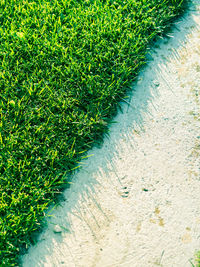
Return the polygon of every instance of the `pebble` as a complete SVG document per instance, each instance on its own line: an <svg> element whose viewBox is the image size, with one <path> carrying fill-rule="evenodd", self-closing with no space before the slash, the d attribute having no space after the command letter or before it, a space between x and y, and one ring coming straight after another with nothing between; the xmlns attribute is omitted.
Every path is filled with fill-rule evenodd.
<svg viewBox="0 0 200 267"><path fill-rule="evenodd" d="M158 87L160 84L157 80L155 80L153 81L154 85Z"/></svg>
<svg viewBox="0 0 200 267"><path fill-rule="evenodd" d="M61 227L59 225L55 225L54 230L53 229L54 233L61 233L62 231Z"/></svg>

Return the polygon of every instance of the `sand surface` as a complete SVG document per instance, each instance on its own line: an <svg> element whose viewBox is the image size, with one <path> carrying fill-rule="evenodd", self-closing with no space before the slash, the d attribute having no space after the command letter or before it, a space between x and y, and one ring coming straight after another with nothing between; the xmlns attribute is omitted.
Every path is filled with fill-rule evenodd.
<svg viewBox="0 0 200 267"><path fill-rule="evenodd" d="M175 24L174 30L169 37L158 42L148 57L149 63L140 74L137 81L133 83L133 92L123 101L122 110L113 121L117 122L111 125L109 136L105 137L104 142L101 148L95 148L87 155L93 155L81 163L82 169L74 175L71 187L64 192L65 201L51 213L52 217L48 219L48 227L40 236L37 245L30 248L28 253L23 258L23 267L51 267L55 266L76 267L152 267L156 266L171 267L187 267L191 266L195 252L200 249L200 28L200 4L198 0L193 2L187 14Z"/></svg>

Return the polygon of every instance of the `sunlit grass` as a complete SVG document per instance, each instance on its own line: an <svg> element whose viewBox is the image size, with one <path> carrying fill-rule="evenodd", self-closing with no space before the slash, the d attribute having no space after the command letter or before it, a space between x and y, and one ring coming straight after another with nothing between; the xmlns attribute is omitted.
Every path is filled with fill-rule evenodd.
<svg viewBox="0 0 200 267"><path fill-rule="evenodd" d="M32 240L32 233L40 228L43 216L46 209L66 182L65 178L95 141L102 139L102 134L106 131L109 120L116 111L117 104L123 96L145 61L145 57L149 43L168 26L171 20L180 13L186 1L176 0L115 0L90 0L86 1L60 0L51 1L47 0L0 0L0 159L0 266L16 266L19 254L27 248Z"/></svg>
<svg viewBox="0 0 200 267"><path fill-rule="evenodd" d="M196 267L200 267L200 251L199 251L196 256Z"/></svg>

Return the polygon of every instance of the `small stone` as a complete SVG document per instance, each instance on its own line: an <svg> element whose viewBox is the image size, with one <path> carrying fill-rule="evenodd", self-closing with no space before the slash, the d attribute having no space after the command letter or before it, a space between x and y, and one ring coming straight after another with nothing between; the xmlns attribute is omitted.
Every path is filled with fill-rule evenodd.
<svg viewBox="0 0 200 267"><path fill-rule="evenodd" d="M54 233L61 233L62 231L61 227L59 225L55 225L54 230L53 229Z"/></svg>
<svg viewBox="0 0 200 267"><path fill-rule="evenodd" d="M143 191L148 192L150 190L143 188Z"/></svg>
<svg viewBox="0 0 200 267"><path fill-rule="evenodd" d="M122 198L127 198L129 196L127 194L123 194L122 196L121 194Z"/></svg>
<svg viewBox="0 0 200 267"><path fill-rule="evenodd" d="M155 80L153 81L154 85L158 87L160 84L157 80Z"/></svg>

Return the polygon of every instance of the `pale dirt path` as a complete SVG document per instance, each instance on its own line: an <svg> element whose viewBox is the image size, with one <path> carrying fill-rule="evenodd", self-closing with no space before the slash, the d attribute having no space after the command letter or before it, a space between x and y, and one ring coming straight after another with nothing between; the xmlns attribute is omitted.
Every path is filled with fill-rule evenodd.
<svg viewBox="0 0 200 267"><path fill-rule="evenodd" d="M165 39L159 43L159 48L152 52L152 60L138 78L138 82L134 84L135 92L126 100L131 105L123 104L123 111L116 118L117 123L110 128L110 137L106 138L102 148L92 150L90 154L95 154L83 162L83 169L74 175L72 186L65 192L66 201L53 212L54 217L49 220L48 228L41 234L39 243L30 249L28 254L23 259L23 267L55 266L76 267L152 267L156 266L171 267L191 267L190 261L196 250L200 248L200 167L199 161L200 151L200 109L198 105L200 94L200 31L196 29L200 24L200 17L198 12L190 11L183 21L176 24L177 29L173 32L174 38ZM198 6L198 1L194 1L194 6Z"/></svg>

